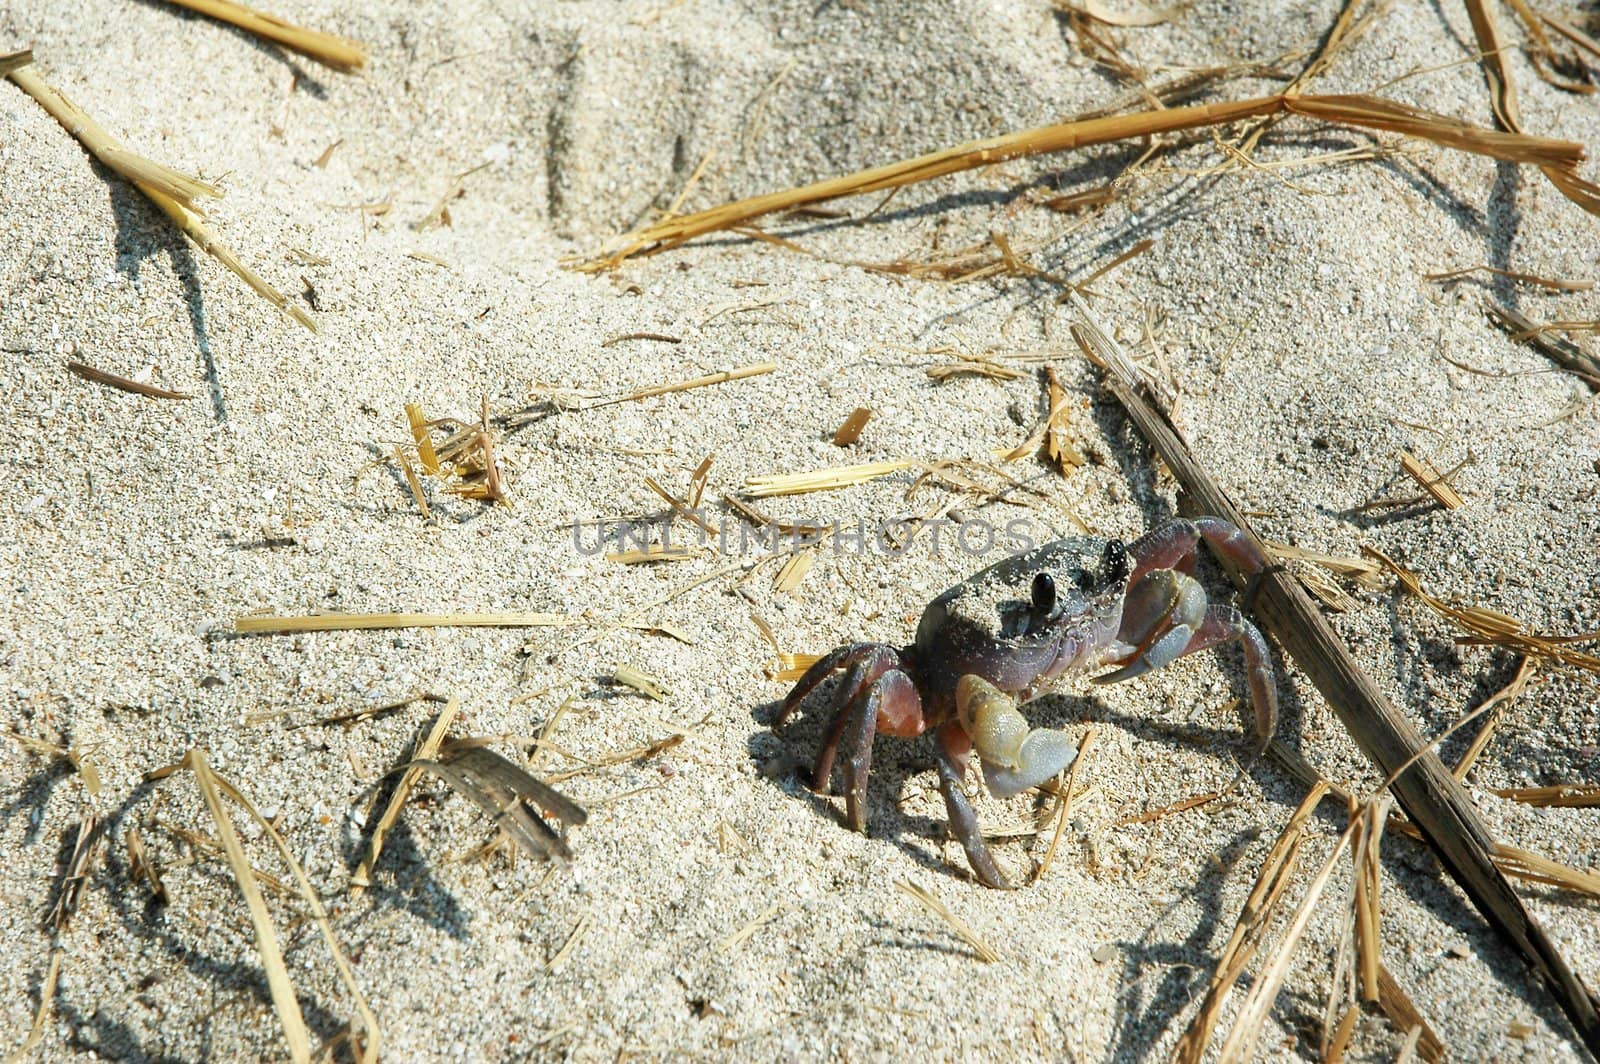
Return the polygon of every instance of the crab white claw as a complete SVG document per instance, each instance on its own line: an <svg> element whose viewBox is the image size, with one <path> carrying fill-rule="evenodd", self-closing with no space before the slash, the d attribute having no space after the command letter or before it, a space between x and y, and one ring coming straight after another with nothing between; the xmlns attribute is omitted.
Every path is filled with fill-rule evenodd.
<svg viewBox="0 0 1600 1064"><path fill-rule="evenodd" d="M1011 797L1054 777L1076 759L1078 750L1066 732L1058 729L1030 729L1013 698L976 674L966 674L957 682L956 699L961 721L970 736L984 771L985 781L991 793L998 797Z"/></svg>

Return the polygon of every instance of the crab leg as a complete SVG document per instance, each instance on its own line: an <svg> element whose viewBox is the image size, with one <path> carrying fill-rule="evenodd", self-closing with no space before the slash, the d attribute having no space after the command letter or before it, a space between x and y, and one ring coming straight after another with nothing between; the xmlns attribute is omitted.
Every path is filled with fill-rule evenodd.
<svg viewBox="0 0 1600 1064"><path fill-rule="evenodd" d="M1197 625L1177 624L1121 669L1093 680L1097 684L1116 683L1162 667L1179 658L1234 640L1239 642L1244 655L1258 745L1252 756L1259 756L1275 734L1278 709L1277 692L1266 643L1258 629L1235 607L1222 605L1206 606Z"/></svg>
<svg viewBox="0 0 1600 1064"><path fill-rule="evenodd" d="M959 721L952 721L938 728L936 733L938 750L937 765L940 789L945 799L949 824L952 832L961 844L978 879L987 887L998 889L1012 889L1013 885L998 868L986 843L982 837L976 816L962 786L972 739Z"/></svg>
<svg viewBox="0 0 1600 1064"><path fill-rule="evenodd" d="M841 735L845 756L843 767L847 825L854 830L866 833L866 797L871 764L873 740L883 718L916 714L917 732L921 732L921 701L913 683L905 673L890 667L877 678L865 686L850 703L843 716L848 718Z"/></svg>

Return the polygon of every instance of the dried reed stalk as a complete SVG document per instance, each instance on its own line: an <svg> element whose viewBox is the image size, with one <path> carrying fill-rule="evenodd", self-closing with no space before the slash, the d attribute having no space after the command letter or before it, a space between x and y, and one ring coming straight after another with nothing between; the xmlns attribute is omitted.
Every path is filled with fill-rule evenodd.
<svg viewBox="0 0 1600 1064"><path fill-rule="evenodd" d="M1310 677L1366 756L1387 776L1415 756L1415 763L1392 783L1392 791L1446 869L1486 918L1544 980L1591 1051L1600 1054L1600 1002L1575 973L1495 864L1492 840L1468 794L1431 751L1427 751L1408 718L1386 698L1290 574L1270 571L1250 576L1233 571L1235 582L1254 587L1253 613ZM1244 514L1200 464L1122 350L1096 323L1088 306L1076 294L1072 297L1087 325L1073 327L1073 334L1088 355L1107 369L1107 386L1184 490L1183 502L1190 511L1228 519L1262 550Z"/></svg>
<svg viewBox="0 0 1600 1064"><path fill-rule="evenodd" d="M798 187L748 198L692 214L663 219L619 238L581 268L590 271L609 268L646 249L663 250L707 234L743 226L762 216L853 195L888 190L1010 160L1284 114L1301 115L1336 124L1382 130L1420 138L1458 150L1540 167L1562 192L1592 214L1600 214L1600 189L1581 179L1577 169L1585 154L1582 146L1574 142L1487 130L1372 95L1313 95L1283 94L1236 101L1160 109L1054 124L962 144L941 151Z"/></svg>
<svg viewBox="0 0 1600 1064"><path fill-rule="evenodd" d="M164 212L202 251L216 259L259 295L314 333L318 330L311 316L247 267L201 223L204 213L193 200L198 195L221 196L220 191L211 185L141 157L124 148L88 114L67 99L27 66L7 70L6 77L33 98L101 163L132 184Z"/></svg>
<svg viewBox="0 0 1600 1064"><path fill-rule="evenodd" d="M304 29L272 15L257 11L232 0L168 0L177 5L234 25L260 37L273 41L338 70L351 71L363 68L368 61L364 46L356 42L322 32Z"/></svg>

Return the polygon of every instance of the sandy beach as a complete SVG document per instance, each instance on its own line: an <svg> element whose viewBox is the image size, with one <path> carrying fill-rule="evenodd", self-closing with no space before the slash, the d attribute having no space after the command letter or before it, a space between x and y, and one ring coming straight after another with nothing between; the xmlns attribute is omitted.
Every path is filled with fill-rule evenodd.
<svg viewBox="0 0 1600 1064"><path fill-rule="evenodd" d="M577 269L621 233L657 219L1145 99L1045 0L799 3L274 0L273 14L363 43L371 61L348 75L156 0L0 6L0 52L32 47L35 71L135 152L220 186L205 224L317 325L313 334L246 288L12 83L0 82L0 575L0 701L0 1032L33 1060L250 1060L289 1056L253 927L192 772L145 779L196 748L274 824L317 892L379 1027L384 1059L1167 1060L1192 1020L1261 866L1308 787L1267 757L1221 802L1155 815L1227 784L1252 744L1241 655L1229 646L1114 687L1074 680L1027 708L1031 723L1092 737L1049 872L1018 891L984 889L949 834L930 739L876 741L864 836L805 784L830 716L824 694L776 733L780 654L818 654L855 639L906 645L931 597L1004 554L1005 537L822 544L799 579L788 554L706 540L646 480L737 532L743 505L776 520L867 528L939 516L1043 540L1081 533L1130 540L1175 515L1175 492L1071 338L1066 286L1088 279L1093 310L1169 394L1193 450L1268 540L1347 559L1376 547L1438 594L1558 635L1600 630L1600 434L1591 385L1488 320L1485 299L1544 323L1594 321L1597 221L1537 170L1388 133L1289 116L1239 154L1249 123L1007 162L759 223L773 241L725 232L588 273ZM1585 1060L1575 1028L1424 846L1392 829L1382 840L1381 961L1454 1060ZM1465 777L1476 808L1499 841L1586 873L1600 865L1597 809L1535 806L1499 791L1600 783L1600 699L1593 674L1540 663ZM1208 70L1200 103L1280 93L1337 20L1341 5L1199 1L1144 27L1093 23L1147 87ZM1353 599L1333 625L1422 736L1437 736L1517 674L1507 649L1457 644L1461 631L1388 580L1327 578ZM419 780L363 893L350 888L393 778L446 703L460 700L452 737L480 736L588 810L563 862L512 854L480 809L435 776ZM1374 94L1489 130L1495 121L1465 8L1403 1L1380 9L1305 91ZM1355 888L1348 854L1337 860L1260 1032L1258 1059L1318 1059L1328 1033ZM314 1049L361 1022L268 834L234 807ZM1383 783L1316 689L1274 645L1282 743L1363 798ZM505 505L454 494L417 456L404 406L476 426L486 403ZM1499 12L1526 132L1600 147L1600 106L1539 79L1509 10ZM1056 798L988 796L975 767L966 784L1002 869L1025 882L1056 834ZM248 634L237 617L318 613L545 614L560 624ZM1579 976L1600 988L1600 899L1522 880L1517 891ZM1348 823L1330 803L1311 818L1268 955ZM887 474L832 491L756 498L749 478L894 462ZM1047 367L1063 389L1063 436L1084 460L1066 473L1039 448L1006 462L1049 412ZM1394 1060L1408 1031L1372 1005L1355 1014L1346 1059ZM679 560L623 565L598 536L628 523L692 548ZM1401 451L1449 472L1462 506L1442 507L1401 471ZM157 399L79 377L72 361L193 398ZM991 961L903 886L929 892L997 956ZM1259 975L1259 959L1226 1001L1210 1060ZM65 882L88 816L95 845L82 882ZM858 441L838 447L833 434L857 407L872 411ZM1196 574L1217 602L1238 601L1209 558ZM660 698L614 680L619 665L654 678ZM680 391L662 387L743 368L749 374ZM1478 726L1439 745L1454 766Z"/></svg>

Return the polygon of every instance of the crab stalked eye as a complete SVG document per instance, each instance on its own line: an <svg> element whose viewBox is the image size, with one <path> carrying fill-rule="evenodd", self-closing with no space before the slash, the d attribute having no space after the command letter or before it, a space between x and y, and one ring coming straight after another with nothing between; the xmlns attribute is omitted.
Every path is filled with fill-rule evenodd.
<svg viewBox="0 0 1600 1064"><path fill-rule="evenodd" d="M1132 564L1123 541L1114 539L1106 544L1102 565L1101 584L1108 588L1123 584L1131 572Z"/></svg>
<svg viewBox="0 0 1600 1064"><path fill-rule="evenodd" d="M1047 616L1054 611L1057 598L1054 580L1048 572L1040 571L1032 579L1031 594L1033 611L1036 615Z"/></svg>

